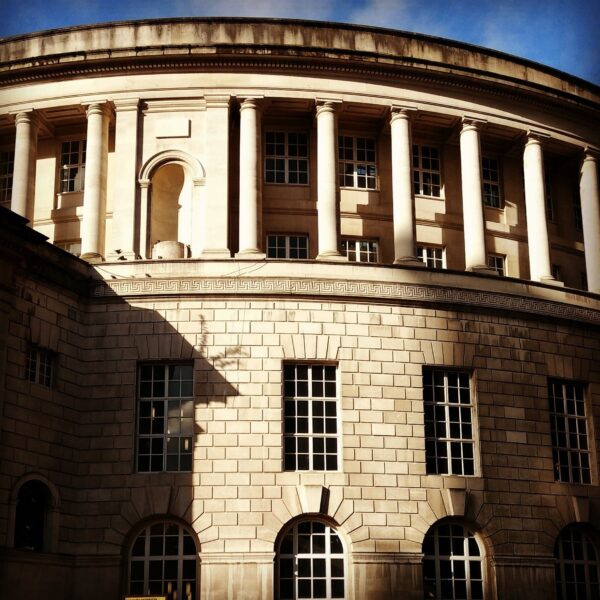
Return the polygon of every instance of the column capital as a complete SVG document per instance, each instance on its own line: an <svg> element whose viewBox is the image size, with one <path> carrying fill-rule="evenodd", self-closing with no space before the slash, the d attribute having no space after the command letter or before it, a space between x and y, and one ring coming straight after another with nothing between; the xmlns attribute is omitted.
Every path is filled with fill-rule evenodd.
<svg viewBox="0 0 600 600"><path fill-rule="evenodd" d="M585 146L583 149L583 162L588 161L596 161L600 160L600 149L595 147L589 146Z"/></svg>
<svg viewBox="0 0 600 600"><path fill-rule="evenodd" d="M252 95L254 96L242 97L237 97L240 102L240 111L246 109L253 109L259 111L262 107L262 101L264 100L264 96Z"/></svg>
<svg viewBox="0 0 600 600"><path fill-rule="evenodd" d="M526 138L526 145L531 144L537 144L542 145L546 141L552 137L549 134L536 130L531 129L527 131Z"/></svg>
<svg viewBox="0 0 600 600"><path fill-rule="evenodd" d="M315 101L316 113L317 117L320 113L336 113L340 108L342 104L342 101L338 99L322 98L316 98Z"/></svg>
<svg viewBox="0 0 600 600"><path fill-rule="evenodd" d="M113 100L116 112L137 111L139 110L140 100L139 96L134 98L121 98Z"/></svg>
<svg viewBox="0 0 600 600"><path fill-rule="evenodd" d="M138 184L140 187L141 188L149 188L151 184L151 180L147 179L140 179L139 181L138 179Z"/></svg>
<svg viewBox="0 0 600 600"><path fill-rule="evenodd" d="M487 124L487 120L478 117L474 117L469 115L463 115L461 118L461 122L462 126L461 129L461 133L472 130L481 131L482 128Z"/></svg>
<svg viewBox="0 0 600 600"><path fill-rule="evenodd" d="M86 109L86 117L88 118L93 115L98 115L110 117L112 116L112 111L110 107L107 102L95 102L91 103L81 103Z"/></svg>
<svg viewBox="0 0 600 600"><path fill-rule="evenodd" d="M397 119L403 119L410 120L418 111L417 107L406 105L392 105L390 108L390 123Z"/></svg>
<svg viewBox="0 0 600 600"><path fill-rule="evenodd" d="M38 113L33 109L26 109L26 110L15 112L10 114L14 114L15 120L15 125L17 126L21 124L29 124L35 127L39 127L40 123L40 117Z"/></svg>

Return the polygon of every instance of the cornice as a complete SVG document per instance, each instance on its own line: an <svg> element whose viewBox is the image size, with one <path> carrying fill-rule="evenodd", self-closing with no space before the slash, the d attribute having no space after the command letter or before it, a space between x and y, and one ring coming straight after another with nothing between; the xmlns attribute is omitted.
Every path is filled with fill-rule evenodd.
<svg viewBox="0 0 600 600"><path fill-rule="evenodd" d="M480 310L513 312L533 315L537 318L564 319L600 326L600 311L583 306L540 299L527 296L454 287L374 281L340 280L317 278L270 277L260 278L230 277L171 277L173 278L119 279L92 283L91 296L95 298L126 297L217 296L274 296L327 298L331 300L352 298L352 301L376 301L385 304L414 304L427 306L468 307Z"/></svg>

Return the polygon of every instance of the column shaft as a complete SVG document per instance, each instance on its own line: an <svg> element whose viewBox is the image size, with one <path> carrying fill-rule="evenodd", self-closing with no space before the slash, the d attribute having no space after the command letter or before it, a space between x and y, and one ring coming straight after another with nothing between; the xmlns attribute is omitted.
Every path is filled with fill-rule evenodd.
<svg viewBox="0 0 600 600"><path fill-rule="evenodd" d="M481 162L479 132L477 123L469 120L463 120L463 125L460 136L462 191L465 255L466 270L487 270L487 264L485 244L485 228L483 208Z"/></svg>
<svg viewBox="0 0 600 600"><path fill-rule="evenodd" d="M35 176L36 168L38 123L34 114L30 112L17 113L15 121L16 127L15 149L11 203L11 210L25 218L32 219L34 195L35 191Z"/></svg>
<svg viewBox="0 0 600 600"><path fill-rule="evenodd" d="M527 224L530 277L532 281L554 281L551 272L550 252L546 216L543 159L542 145L538 138L530 134L525 145L523 158L524 164L525 207Z"/></svg>
<svg viewBox="0 0 600 600"><path fill-rule="evenodd" d="M588 290L595 293L600 293L600 201L598 159L596 155L587 151L581 169L580 190L585 256Z"/></svg>
<svg viewBox="0 0 600 600"><path fill-rule="evenodd" d="M322 102L317 107L317 201L318 223L318 260L340 260L345 258L340 254L338 245L337 210L337 190L336 179L337 175L336 162L336 116L334 104L330 102Z"/></svg>
<svg viewBox="0 0 600 600"><path fill-rule="evenodd" d="M417 260L415 253L415 242L414 203L412 186L410 120L408 112L402 109L393 109L391 119L392 174L393 202L394 264L401 264L414 263L422 266L422 262Z"/></svg>

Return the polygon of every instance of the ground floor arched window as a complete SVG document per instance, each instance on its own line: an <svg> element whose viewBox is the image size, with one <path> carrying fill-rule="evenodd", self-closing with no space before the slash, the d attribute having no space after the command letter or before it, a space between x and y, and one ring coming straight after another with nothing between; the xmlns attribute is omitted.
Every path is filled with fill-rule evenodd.
<svg viewBox="0 0 600 600"><path fill-rule="evenodd" d="M288 528L283 535L277 551L277 572L276 595L279 600L315 599L346 599L345 562L344 550L341 540L333 528L323 522L315 520L298 521Z"/></svg>
<svg viewBox="0 0 600 600"><path fill-rule="evenodd" d="M16 504L14 543L15 548L40 552L44 551L47 544L45 538L47 527L48 510L50 506L51 496L49 489L44 483L38 480L29 480L22 485L18 492Z"/></svg>
<svg viewBox="0 0 600 600"><path fill-rule="evenodd" d="M584 600L600 598L600 566L597 549L591 537L581 527L571 526L563 530L556 541L555 548L556 563L555 567L557 600Z"/></svg>
<svg viewBox="0 0 600 600"><path fill-rule="evenodd" d="M196 600L197 550L192 534L176 522L159 522L147 526L134 540L129 555L128 586L130 594L149 595L165 595L168 600Z"/></svg>
<svg viewBox="0 0 600 600"><path fill-rule="evenodd" d="M431 527L426 536L423 543L423 570L425 597L438 600L484 600L483 556L478 543L474 535L465 527L460 524L451 522L441 522Z"/></svg>

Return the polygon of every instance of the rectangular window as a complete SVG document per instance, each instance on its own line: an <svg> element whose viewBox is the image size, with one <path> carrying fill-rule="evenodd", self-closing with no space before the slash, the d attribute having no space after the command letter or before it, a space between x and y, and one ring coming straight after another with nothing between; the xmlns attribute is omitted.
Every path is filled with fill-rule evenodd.
<svg viewBox="0 0 600 600"><path fill-rule="evenodd" d="M347 136L338 136L339 180L340 187L352 187L362 189L376 189L377 170L376 169L376 140L372 138L355 137Z"/></svg>
<svg viewBox="0 0 600 600"><path fill-rule="evenodd" d="M548 383L548 389L554 472L555 481L587 484L591 483L590 451L588 442L584 387L582 383L551 379Z"/></svg>
<svg viewBox="0 0 600 600"><path fill-rule="evenodd" d="M415 195L421 195L441 197L441 179L439 150L434 147L424 146L416 144L412 146L413 160L413 191Z"/></svg>
<svg viewBox="0 0 600 600"><path fill-rule="evenodd" d="M378 263L378 242L374 240L354 239L348 239L350 238L341 240L342 253L347 256L350 262L357 262Z"/></svg>
<svg viewBox="0 0 600 600"><path fill-rule="evenodd" d="M428 246L417 246L417 257L424 262L428 268L441 269L445 268L445 257L444 249L440 247Z"/></svg>
<svg viewBox="0 0 600 600"><path fill-rule="evenodd" d="M338 416L337 369L335 365L307 364L284 364L283 371L284 399L284 470L296 470L333 471L338 470L339 461L338 432Z"/></svg>
<svg viewBox="0 0 600 600"><path fill-rule="evenodd" d="M544 176L545 178L545 199L546 217L549 222L554 222L554 211L553 194L552 183L547 171Z"/></svg>
<svg viewBox="0 0 600 600"><path fill-rule="evenodd" d="M579 189L575 189L573 195L573 213L575 229L578 231L583 231L582 219L581 202L580 196Z"/></svg>
<svg viewBox="0 0 600 600"><path fill-rule="evenodd" d="M60 189L61 193L72 192L79 192L83 191L86 156L86 140L76 140L72 141L66 141L62 143L61 150L61 162Z"/></svg>
<svg viewBox="0 0 600 600"><path fill-rule="evenodd" d="M505 276L506 272L505 269L505 265L506 261L505 256L496 254L487 254L487 266L495 271L500 276Z"/></svg>
<svg viewBox="0 0 600 600"><path fill-rule="evenodd" d="M471 396L469 372L457 371L448 371L436 368L423 368L426 453L427 474L475 475L475 465L473 427L473 405Z"/></svg>
<svg viewBox="0 0 600 600"><path fill-rule="evenodd" d="M52 387L53 371L54 353L46 349L37 347L30 347L27 352L26 363L26 379L32 382L48 387Z"/></svg>
<svg viewBox="0 0 600 600"><path fill-rule="evenodd" d="M552 264L551 267L551 274L553 278L559 281L563 280L562 279L560 266L556 264Z"/></svg>
<svg viewBox="0 0 600 600"><path fill-rule="evenodd" d="M0 204L9 207L11 202L14 164L14 151L0 151Z"/></svg>
<svg viewBox="0 0 600 600"><path fill-rule="evenodd" d="M267 132L265 138L265 182L270 183L293 184L308 184L308 137L306 133L281 132Z"/></svg>
<svg viewBox="0 0 600 600"><path fill-rule="evenodd" d="M137 472L180 471L191 471L194 423L193 380L193 364L144 364L139 366L138 399Z"/></svg>
<svg viewBox="0 0 600 600"><path fill-rule="evenodd" d="M269 234L267 237L267 258L284 259L308 259L308 236L304 235L285 235Z"/></svg>
<svg viewBox="0 0 600 600"><path fill-rule="evenodd" d="M501 208L500 184L498 160L493 158L483 157L482 160L482 171L483 197L484 205L495 208Z"/></svg>
<svg viewBox="0 0 600 600"><path fill-rule="evenodd" d="M76 256L81 256L81 241L79 238L78 240L68 241L55 241L54 245Z"/></svg>

